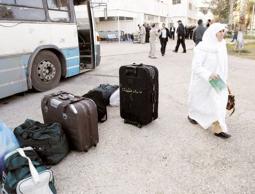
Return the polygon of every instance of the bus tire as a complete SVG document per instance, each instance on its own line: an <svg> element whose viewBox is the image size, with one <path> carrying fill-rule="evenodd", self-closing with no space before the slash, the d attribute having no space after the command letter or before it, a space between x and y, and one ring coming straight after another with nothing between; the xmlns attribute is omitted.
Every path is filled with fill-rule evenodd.
<svg viewBox="0 0 255 194"><path fill-rule="evenodd" d="M38 53L33 62L32 66L31 75L32 85L34 89L41 92L49 90L57 86L60 80L61 76L61 64L59 59L53 52L45 50Z"/></svg>

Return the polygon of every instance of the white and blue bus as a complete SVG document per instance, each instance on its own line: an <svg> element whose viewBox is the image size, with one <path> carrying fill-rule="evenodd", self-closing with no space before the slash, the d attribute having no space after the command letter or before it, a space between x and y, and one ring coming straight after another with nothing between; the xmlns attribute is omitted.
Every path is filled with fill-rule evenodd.
<svg viewBox="0 0 255 194"><path fill-rule="evenodd" d="M100 45L95 31L93 14L89 0L79 0L75 1L65 0L0 0L0 99L33 88L38 91L45 91L53 88L57 86L61 78L70 77L95 68L100 62Z"/></svg>

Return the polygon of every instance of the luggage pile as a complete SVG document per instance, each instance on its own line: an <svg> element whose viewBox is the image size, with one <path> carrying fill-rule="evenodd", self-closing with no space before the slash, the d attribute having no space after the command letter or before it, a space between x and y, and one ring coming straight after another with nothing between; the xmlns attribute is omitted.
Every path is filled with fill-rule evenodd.
<svg viewBox="0 0 255 194"><path fill-rule="evenodd" d="M48 166L55 165L65 158L71 149L80 152L87 152L91 147L95 147L99 141L98 124L107 120L107 106L120 106L120 115L124 119L124 123L132 124L141 127L158 118L158 71L156 67L142 64L134 64L120 67L119 71L120 79L120 87L115 85L103 84L80 97L67 92L62 91L44 96L41 102L41 107L44 123L42 123L29 119L20 125L16 127L13 131L7 128L4 124L0 122L0 170L2 178L2 190L4 194L55 194L56 192L53 173Z"/></svg>

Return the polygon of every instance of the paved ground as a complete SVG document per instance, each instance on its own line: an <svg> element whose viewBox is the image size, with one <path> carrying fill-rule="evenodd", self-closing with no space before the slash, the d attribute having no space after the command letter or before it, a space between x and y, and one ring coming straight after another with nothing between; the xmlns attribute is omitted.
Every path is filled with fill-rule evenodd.
<svg viewBox="0 0 255 194"><path fill-rule="evenodd" d="M140 62L157 66L159 70L160 95L159 102L159 118L149 125L139 129L130 125L126 125L120 117L118 108L108 108L109 121L99 125L100 142L97 147L92 149L87 153L72 152L59 164L53 167L58 193L65 194L187 194L255 194L255 188L255 106L254 102L255 90L255 61L230 57L230 67L229 76L230 86L236 96L237 104L236 114L226 120L233 138L223 140L216 137L208 130L204 130L197 126L193 126L186 121L187 111L187 91L190 78L190 66L192 58L192 43L188 42L188 53L171 53L175 43L170 40L166 56L155 59L148 59L149 44L143 45L128 43L102 43L102 59L101 66L94 71L62 81L59 87L49 92L41 93L27 93L23 96L15 96L0 101L0 118L11 127L15 127L27 118L42 121L40 106L40 101L44 94L59 90L66 90L80 95L102 83L118 84L118 68L122 65Z"/></svg>

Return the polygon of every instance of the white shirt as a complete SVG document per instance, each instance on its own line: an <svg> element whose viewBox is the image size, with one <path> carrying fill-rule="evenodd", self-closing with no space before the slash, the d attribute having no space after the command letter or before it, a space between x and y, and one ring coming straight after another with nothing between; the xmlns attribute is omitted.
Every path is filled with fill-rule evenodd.
<svg viewBox="0 0 255 194"><path fill-rule="evenodd" d="M167 38L167 32L165 28L164 27L161 31L162 35L161 37L163 38Z"/></svg>

